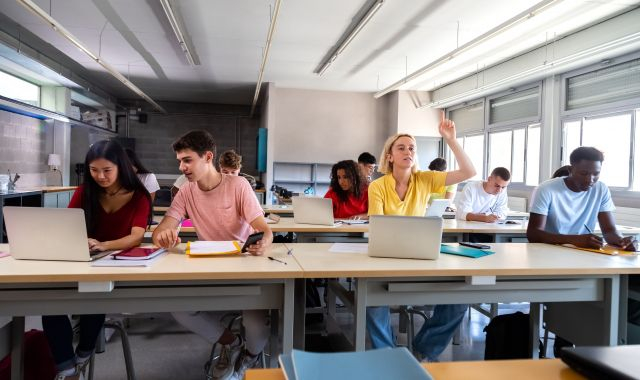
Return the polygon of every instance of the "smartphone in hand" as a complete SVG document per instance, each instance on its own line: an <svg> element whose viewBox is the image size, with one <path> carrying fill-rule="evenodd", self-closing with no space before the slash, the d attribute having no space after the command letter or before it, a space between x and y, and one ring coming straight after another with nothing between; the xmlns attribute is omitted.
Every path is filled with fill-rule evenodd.
<svg viewBox="0 0 640 380"><path fill-rule="evenodd" d="M247 251L249 246L255 244L263 238L264 234L264 232L258 232L253 234L252 234L248 237L241 250L243 253Z"/></svg>

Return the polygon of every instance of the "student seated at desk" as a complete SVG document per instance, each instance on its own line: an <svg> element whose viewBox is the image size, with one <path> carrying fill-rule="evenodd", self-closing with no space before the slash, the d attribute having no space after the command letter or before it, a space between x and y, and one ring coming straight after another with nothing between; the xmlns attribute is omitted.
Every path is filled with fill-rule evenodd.
<svg viewBox="0 0 640 380"><path fill-rule="evenodd" d="M139 245L142 241L147 226L151 220L151 200L149 194L134 172L123 148L115 141L103 140L92 145L85 158L85 167L89 169L90 175L85 176L85 181L75 192L69 204L68 208L82 208L86 218L89 249L103 251L125 249ZM58 372L55 380L70 379L82 379L84 369L95 348L97 338L105 321L105 314L81 315L79 319L79 343L74 353L73 344L73 331L67 315L42 316L43 328L48 340Z"/></svg>
<svg viewBox="0 0 640 380"><path fill-rule="evenodd" d="M430 194L444 192L446 186L463 181L475 175L475 170L469 158L464 152L456 139L455 124L450 120L446 120L442 111L440 119L439 132L453 153L460 168L451 172L417 171L417 144L415 138L408 134L398 134L387 139L380 158L381 165L379 171L385 175L371 183L369 187L369 215L392 215L423 216ZM469 305L437 305L431 318L426 321L414 339L414 349L418 351L426 361L436 361L449 343L462 320ZM389 307L367 307L366 323L368 332L373 348L392 347L396 345L391 328Z"/></svg>
<svg viewBox="0 0 640 380"><path fill-rule="evenodd" d="M242 156L237 154L234 150L228 150L221 154L219 161L220 172L223 174L238 176L245 178L249 183L253 189L257 188L256 187L256 179L252 176L248 174L240 172L242 165Z"/></svg>
<svg viewBox="0 0 640 380"><path fill-rule="evenodd" d="M223 175L215 169L215 144L212 136L207 131L191 131L179 138L173 145L181 170L189 181L182 186L174 198L169 209L153 234L153 243L159 246L169 248L180 242L177 232L178 222L188 214L193 222L199 240L215 241L238 240L244 241L254 230L265 232L262 240L248 248L251 255L262 255L272 242L273 236L263 216L263 212L249 184L245 179L235 176ZM234 335L221 324L222 312L184 312L172 313L176 320L195 333L206 339L212 344L217 342L223 345L219 359L210 372L214 379L242 378L245 370L254 366L258 361L269 336L269 325L266 311L262 310L243 311L243 323L246 334L246 340Z"/></svg>
<svg viewBox="0 0 640 380"><path fill-rule="evenodd" d="M377 162L375 156L368 152L364 152L359 155L358 160L358 168L362 177L367 181L367 185L372 181Z"/></svg>
<svg viewBox="0 0 640 380"><path fill-rule="evenodd" d="M429 202L429 206L434 199L449 199L451 205L456 193L457 188L457 184L452 184L445 187L445 191L442 193L434 193L430 195ZM447 163L445 159L438 157L431 161L428 167L429 170L442 172L446 171L447 167ZM452 209L449 206L448 209Z"/></svg>
<svg viewBox="0 0 640 380"><path fill-rule="evenodd" d="M129 159L130 159L134 171L149 193L150 194L152 203L155 201L155 194L160 188L160 186L155 175L148 170L142 163L139 159L134 151L130 148L126 148L125 150Z"/></svg>
<svg viewBox="0 0 640 380"><path fill-rule="evenodd" d="M331 182L330 187L324 197L332 200L334 218L339 219L368 219L368 185L359 171L356 163L351 160L345 160L337 163L331 168Z"/></svg>
<svg viewBox="0 0 640 380"><path fill-rule="evenodd" d="M458 220L475 221L493 223L506 219L508 210L506 187L510 184L510 174L509 170L503 167L495 167L486 181L468 182L456 200L456 216Z"/></svg>

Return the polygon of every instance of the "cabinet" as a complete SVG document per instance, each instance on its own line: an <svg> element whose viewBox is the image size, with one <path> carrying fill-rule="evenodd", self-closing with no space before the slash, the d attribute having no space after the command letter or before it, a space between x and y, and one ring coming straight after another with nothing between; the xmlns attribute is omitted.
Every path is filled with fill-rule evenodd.
<svg viewBox="0 0 640 380"><path fill-rule="evenodd" d="M64 208L68 207L68 205L75 190L70 191L48 192L44 194L43 206L49 208Z"/></svg>
<svg viewBox="0 0 640 380"><path fill-rule="evenodd" d="M9 191L0 193L0 243L6 243L7 241L6 230L4 226L4 218L2 214L2 207L7 206L36 207L43 207L43 197L41 191Z"/></svg>
<svg viewBox="0 0 640 380"><path fill-rule="evenodd" d="M311 188L316 196L324 196L329 187L332 164L326 163L312 163L290 162L273 162L273 184L285 188L294 193L303 194L306 189Z"/></svg>

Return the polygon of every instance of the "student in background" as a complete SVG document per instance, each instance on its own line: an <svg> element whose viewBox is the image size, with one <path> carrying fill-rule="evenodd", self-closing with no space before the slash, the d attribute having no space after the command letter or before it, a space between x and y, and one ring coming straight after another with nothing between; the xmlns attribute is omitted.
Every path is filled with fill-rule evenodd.
<svg viewBox="0 0 640 380"><path fill-rule="evenodd" d="M566 165L564 166L563 166L558 169L553 173L552 178L565 177L569 176L570 175L571 165Z"/></svg>
<svg viewBox="0 0 640 380"><path fill-rule="evenodd" d="M555 244L572 244L579 247L594 248L600 248L603 243L601 238L590 233L599 224L605 241L610 244L618 246L625 250L638 250L637 241L632 236L622 237L617 231L613 214L615 209L608 186L599 181L600 171L604 156L600 151L592 147L579 147L570 154L570 174L566 177L554 178L544 182L537 187L530 206L530 217L527 230L527 237L530 242L539 242Z"/></svg>
<svg viewBox="0 0 640 380"><path fill-rule="evenodd" d="M458 220L476 221L490 223L494 223L500 220L506 220L508 209L507 195L506 188L509 184L511 175L508 169L501 167L495 167L486 181L480 181L467 183L461 193L456 200L456 216Z"/></svg>
<svg viewBox="0 0 640 380"><path fill-rule="evenodd" d="M434 199L449 199L451 205L456 193L457 188L457 184L451 184L444 189L446 190L442 193L435 193L431 194L429 201L429 206ZM432 171L438 171L442 172L446 171L447 167L447 163L445 159L438 157L431 161L429 165L428 169Z"/></svg>
<svg viewBox="0 0 640 380"><path fill-rule="evenodd" d="M355 219L368 219L368 185L361 175L357 165L353 160L344 160L333 165L331 172L331 182L330 187L324 197L332 200L334 218L344 219L348 218Z"/></svg>
<svg viewBox="0 0 640 380"><path fill-rule="evenodd" d="M126 249L139 245L143 238L145 230L151 219L151 200L149 194L136 175L124 150L116 141L103 140L92 145L87 154L84 163L90 174L85 176L84 182L75 192L69 204L68 208L83 208L86 219L89 249L101 251ZM70 379L80 379L88 361L95 348L97 338L105 321L105 314L79 316L79 342L74 352L73 345L73 332L68 315L42 316L43 328L48 340L58 372L55 380Z"/></svg>
<svg viewBox="0 0 640 380"><path fill-rule="evenodd" d="M241 173L242 163L242 156L238 155L234 150L229 150L222 153L219 159L220 172L223 174L238 176L245 178L249 183L253 189L257 188L256 187L256 181L254 177L245 173Z"/></svg>
<svg viewBox="0 0 640 380"><path fill-rule="evenodd" d="M172 186L171 190L172 200L178 192L182 186L188 182L186 176L182 173L174 182Z"/></svg>
<svg viewBox="0 0 640 380"><path fill-rule="evenodd" d="M408 134L397 134L386 140L380 159L381 164L379 171L384 175L371 183L369 187L369 215L392 215L423 216L431 193L443 193L446 186L463 181L474 176L476 172L469 158L464 152L456 139L455 124L450 120L445 120L443 111L440 117L439 132L453 153L460 168L451 172L417 171L417 144L415 138ZM437 305L431 318L426 321L414 339L414 347L427 361L435 361L449 343L466 312L468 305ZM395 343L391 328L389 307L367 307L367 329L373 348L394 347Z"/></svg>
<svg viewBox="0 0 640 380"><path fill-rule="evenodd" d="M371 182L376 166L376 159L370 152L364 152L359 155L358 160L358 164L361 174L367 181L367 182Z"/></svg>
<svg viewBox="0 0 640 380"><path fill-rule="evenodd" d="M253 231L264 231L264 238L249 248L249 254L256 256L262 255L272 242L273 236L263 216L263 212L249 184L245 179L235 176L223 175L215 169L215 145L213 137L207 131L191 131L179 138L173 145L180 167L180 171L184 173L188 182L184 184L173 200L171 206L154 232L152 238L155 245L162 247L171 247L180 242L177 232L178 222L188 214L193 222L199 240L221 241L232 240L245 241ZM254 366L258 361L267 342L269 334L269 325L266 311L262 310L243 311L243 322L247 340L233 334L223 326L220 319L225 312L183 312L173 313L174 317L183 325L195 333L208 340L211 344L220 343L223 347L218 360L208 372L215 379L242 378L245 370Z"/></svg>
<svg viewBox="0 0 640 380"><path fill-rule="evenodd" d="M146 168L141 162L134 151L129 148L125 149L127 155L133 166L134 171L149 193L150 194L152 203L154 202L155 198L155 194L160 188L159 184L155 175L148 170Z"/></svg>

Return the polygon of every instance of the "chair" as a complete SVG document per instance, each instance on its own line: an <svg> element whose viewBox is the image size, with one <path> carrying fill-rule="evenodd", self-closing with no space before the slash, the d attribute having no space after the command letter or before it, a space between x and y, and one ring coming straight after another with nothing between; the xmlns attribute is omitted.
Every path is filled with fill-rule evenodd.
<svg viewBox="0 0 640 380"><path fill-rule="evenodd" d="M410 350L417 359L419 357L413 348L413 338L415 334L414 329L415 315L419 316L423 318L423 323L425 323L429 317L427 313L433 311L433 306L429 305L419 307L407 305L389 309L393 313L399 313L399 324L398 329L400 333L406 333L407 338L406 347Z"/></svg>
<svg viewBox="0 0 640 380"><path fill-rule="evenodd" d="M97 341L96 348L94 355L92 353L89 363L89 370L87 380L93 380L94 366L96 353L101 353L105 351L106 342L104 328L111 328L120 333L123 349L123 353L125 361L125 366L128 380L134 380L136 379L128 335L122 323L117 320L106 320Z"/></svg>
<svg viewBox="0 0 640 380"><path fill-rule="evenodd" d="M171 189L162 188L158 190L157 190L155 194L155 197L154 206L158 206L167 207L171 205L172 196L171 195Z"/></svg>

